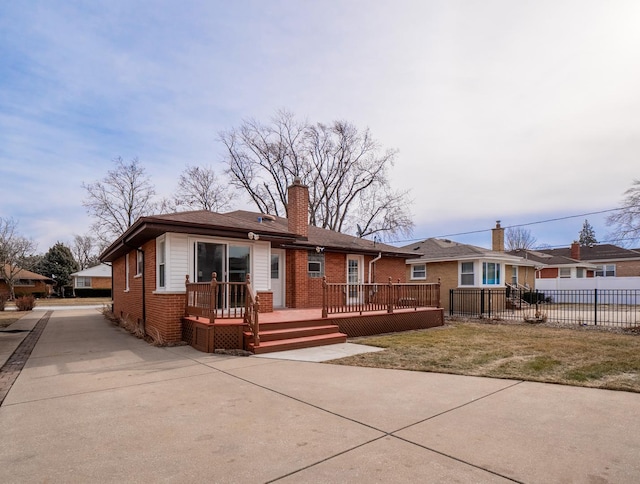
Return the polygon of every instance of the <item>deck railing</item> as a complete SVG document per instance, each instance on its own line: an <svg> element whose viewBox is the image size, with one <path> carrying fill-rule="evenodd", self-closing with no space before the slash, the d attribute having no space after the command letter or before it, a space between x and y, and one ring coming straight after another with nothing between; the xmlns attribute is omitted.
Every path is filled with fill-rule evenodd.
<svg viewBox="0 0 640 484"><path fill-rule="evenodd" d="M326 283L326 276L323 280L323 300L322 317L326 318L329 314L350 313L359 313L379 311L386 311L393 314L394 309L433 307L441 307L440 300L440 282L419 284L393 283L390 278L387 284L375 283L359 284L337 283Z"/></svg>
<svg viewBox="0 0 640 484"><path fill-rule="evenodd" d="M246 275L246 282L217 282L217 274L213 272L210 282L200 282L194 283L189 281L189 277L187 274L185 283L186 289L185 315L200 318L207 318L212 324L218 319L242 319L248 326L253 336L255 346L259 346L259 299L251 286L250 275Z"/></svg>

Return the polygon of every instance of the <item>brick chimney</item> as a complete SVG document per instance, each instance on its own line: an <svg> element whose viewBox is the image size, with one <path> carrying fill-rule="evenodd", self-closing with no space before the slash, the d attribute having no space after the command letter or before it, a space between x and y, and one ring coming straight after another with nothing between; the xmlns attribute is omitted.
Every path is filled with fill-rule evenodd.
<svg viewBox="0 0 640 484"><path fill-rule="evenodd" d="M570 256L571 258L576 260L580 260L580 244L576 241L575 241L571 244L570 251Z"/></svg>
<svg viewBox="0 0 640 484"><path fill-rule="evenodd" d="M504 252L505 248L504 241L504 230L500 224L500 219L496 223L496 227L492 229L492 250L498 252Z"/></svg>
<svg viewBox="0 0 640 484"><path fill-rule="evenodd" d="M288 230L293 233L302 237L308 238L309 197L309 190L307 186L303 185L299 177L295 177L292 184L288 188L288 204L287 208Z"/></svg>

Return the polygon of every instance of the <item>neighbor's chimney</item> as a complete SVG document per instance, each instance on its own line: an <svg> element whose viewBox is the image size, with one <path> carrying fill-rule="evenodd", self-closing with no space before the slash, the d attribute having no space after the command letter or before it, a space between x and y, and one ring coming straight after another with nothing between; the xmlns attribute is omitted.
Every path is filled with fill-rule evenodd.
<svg viewBox="0 0 640 484"><path fill-rule="evenodd" d="M288 204L287 208L288 230L293 233L307 239L308 235L309 198L309 190L307 186L303 185L299 177L295 177L291 186L288 187Z"/></svg>
<svg viewBox="0 0 640 484"><path fill-rule="evenodd" d="M570 252L570 256L571 258L576 260L580 260L580 244L576 241L574 241L571 245Z"/></svg>
<svg viewBox="0 0 640 484"><path fill-rule="evenodd" d="M505 248L504 241L504 230L500 224L500 220L496 221L496 227L492 231L492 250L499 252L504 252Z"/></svg>

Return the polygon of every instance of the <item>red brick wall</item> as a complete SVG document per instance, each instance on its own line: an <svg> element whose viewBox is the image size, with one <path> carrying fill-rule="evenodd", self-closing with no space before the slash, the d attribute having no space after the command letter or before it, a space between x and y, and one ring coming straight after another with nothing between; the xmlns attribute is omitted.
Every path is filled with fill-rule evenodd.
<svg viewBox="0 0 640 484"><path fill-rule="evenodd" d="M181 342L181 319L184 314L185 295L181 294L154 294L156 287L155 239L146 243L142 248L145 254L145 267L144 271L145 279L146 315L146 333L165 342ZM142 293L142 276L136 276L136 251L132 250L125 256L113 262L114 287L113 298L115 315L135 321L142 321L143 314L142 307L143 302ZM129 257L129 292L125 291L125 257Z"/></svg>
<svg viewBox="0 0 640 484"><path fill-rule="evenodd" d="M269 291L258 291L257 294L259 297L259 312L264 313L273 312L273 292Z"/></svg>
<svg viewBox="0 0 640 484"><path fill-rule="evenodd" d="M306 238L308 234L309 200L309 194L308 187L300 183L297 179L288 189L287 211L288 227L289 231Z"/></svg>
<svg viewBox="0 0 640 484"><path fill-rule="evenodd" d="M315 278L309 277L307 269L308 253L302 250L287 250L287 268L286 299L288 307L297 308L311 308L322 307L322 297L323 293L322 278ZM393 282L397 282L398 278L402 282L406 282L406 272L404 259L394 258L384 258L374 263L372 282L388 282L388 277L392 277ZM346 283L347 262L347 254L331 252L325 252L324 256L325 260L324 273L328 283ZM364 282L368 282L369 262L375 257L371 256L364 256Z"/></svg>
<svg viewBox="0 0 640 484"><path fill-rule="evenodd" d="M91 288L94 289L111 289L111 277L91 277Z"/></svg>
<svg viewBox="0 0 640 484"><path fill-rule="evenodd" d="M540 274L536 277L541 279L548 278L557 278L559 272L558 268L543 268L537 273Z"/></svg>

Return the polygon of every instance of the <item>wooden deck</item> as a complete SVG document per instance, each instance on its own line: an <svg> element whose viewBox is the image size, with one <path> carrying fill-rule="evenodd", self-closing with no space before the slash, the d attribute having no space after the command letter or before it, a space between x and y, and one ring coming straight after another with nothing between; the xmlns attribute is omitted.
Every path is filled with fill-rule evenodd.
<svg viewBox="0 0 640 484"><path fill-rule="evenodd" d="M263 353L346 342L346 338L440 326L444 324L444 317L442 308L416 308L396 309L391 315L385 310L362 313L357 312L337 314L331 314L322 319L322 308L311 309L282 309L267 313L259 313L260 345L254 345L251 336L242 319L216 319L212 324L207 318L191 316L183 317L183 339L197 349L211 353L217 349L242 349L255 353Z"/></svg>

